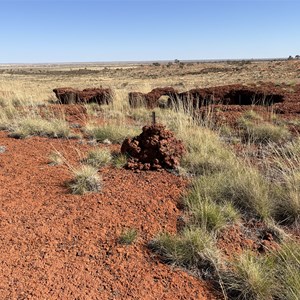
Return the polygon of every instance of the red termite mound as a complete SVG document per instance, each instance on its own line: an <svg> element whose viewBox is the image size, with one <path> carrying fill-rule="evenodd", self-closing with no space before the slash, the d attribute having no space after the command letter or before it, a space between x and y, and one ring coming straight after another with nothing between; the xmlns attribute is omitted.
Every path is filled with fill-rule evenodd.
<svg viewBox="0 0 300 300"><path fill-rule="evenodd" d="M131 169L150 170L155 170L164 168L167 169L173 169L179 166L180 160L185 151L182 141L178 140L171 131L165 129L165 126L157 124L156 125L144 126L140 135L131 139L129 138L125 139L120 150L124 154L128 154L129 158L127 164L127 168Z"/></svg>
<svg viewBox="0 0 300 300"><path fill-rule="evenodd" d="M64 104L85 103L90 103L107 104L111 103L113 98L111 89L97 88L91 88L85 89L81 91L76 89L67 87L68 88L57 88L53 90L56 96L60 103Z"/></svg>

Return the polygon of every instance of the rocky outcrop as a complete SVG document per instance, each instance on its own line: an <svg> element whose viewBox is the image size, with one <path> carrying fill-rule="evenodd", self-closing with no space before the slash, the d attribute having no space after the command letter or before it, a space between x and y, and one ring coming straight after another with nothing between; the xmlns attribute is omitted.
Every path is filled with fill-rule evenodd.
<svg viewBox="0 0 300 300"><path fill-rule="evenodd" d="M150 170L155 170L164 168L167 169L173 169L179 166L180 160L185 151L182 141L175 138L174 134L162 125L156 124L158 125L144 126L140 135L131 139L129 138L125 139L121 148L121 152L129 156L127 164L127 168L131 169Z"/></svg>
<svg viewBox="0 0 300 300"><path fill-rule="evenodd" d="M86 103L96 103L101 105L104 104L108 104L112 102L113 98L111 89L95 88L91 88L85 89L81 91L76 89L67 87L68 88L57 88L53 90L57 98L61 104L65 104Z"/></svg>
<svg viewBox="0 0 300 300"><path fill-rule="evenodd" d="M273 87L272 88L269 86L257 87L238 85L228 85L224 86L220 86L208 88L201 88L192 89L188 91L180 93L173 99L168 101L168 107L179 107L181 106L185 109L198 109L202 107L211 104L236 105L270 105L284 101L284 95L280 91Z"/></svg>
<svg viewBox="0 0 300 300"><path fill-rule="evenodd" d="M68 87L64 87L66 88L57 88L53 90L57 98L61 104L68 104L79 103L80 101L79 95L79 91L75 89Z"/></svg>
<svg viewBox="0 0 300 300"><path fill-rule="evenodd" d="M150 109L152 109L159 106L159 99L163 96L167 96L171 99L175 98L178 92L173 88L171 87L166 87L162 88L156 88L154 89L150 92L145 94L143 93L137 92L133 92L129 93L129 103L131 107L137 107L144 106Z"/></svg>

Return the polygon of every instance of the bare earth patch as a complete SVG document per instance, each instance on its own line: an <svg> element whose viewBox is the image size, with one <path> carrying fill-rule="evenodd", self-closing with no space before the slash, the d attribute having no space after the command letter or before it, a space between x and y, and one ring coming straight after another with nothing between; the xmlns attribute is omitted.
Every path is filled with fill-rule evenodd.
<svg viewBox="0 0 300 300"><path fill-rule="evenodd" d="M0 258L0 299L7 299L215 299L210 290L209 285L183 271L162 264L146 247L147 242L160 231L176 232L177 217L181 214L175 205L186 185L184 180L166 172L145 172L137 174L127 170L121 170L108 167L102 171L104 185L103 192L81 196L71 195L64 183L70 179L70 174L66 167L49 165L47 157L54 148L62 153L72 164L77 165L78 151L88 151L88 146L79 144L74 140L50 140L36 137L22 140L8 139L6 133L0 132L0 144L5 146L7 150L0 157L0 226L1 232L0 245L1 249ZM119 244L119 237L126 228L135 228L139 234L136 242L131 245Z"/></svg>

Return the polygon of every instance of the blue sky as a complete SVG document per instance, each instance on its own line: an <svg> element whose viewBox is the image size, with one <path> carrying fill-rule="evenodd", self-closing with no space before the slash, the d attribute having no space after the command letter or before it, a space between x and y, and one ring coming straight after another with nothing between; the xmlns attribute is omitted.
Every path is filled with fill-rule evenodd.
<svg viewBox="0 0 300 300"><path fill-rule="evenodd" d="M127 0L119 1L53 1L28 1L0 0L0 63L74 62L103 61L161 60L218 59L284 57L300 54L300 1L243 0L237 1L196 1L147 0L131 1Z"/></svg>

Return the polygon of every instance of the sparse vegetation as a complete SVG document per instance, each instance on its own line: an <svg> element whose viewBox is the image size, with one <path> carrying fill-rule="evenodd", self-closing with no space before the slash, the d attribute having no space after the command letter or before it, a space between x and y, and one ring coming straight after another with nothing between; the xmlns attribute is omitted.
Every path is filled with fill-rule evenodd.
<svg viewBox="0 0 300 300"><path fill-rule="evenodd" d="M62 165L64 162L64 158L60 152L56 151L52 151L49 155L49 164L54 166L57 165Z"/></svg>
<svg viewBox="0 0 300 300"><path fill-rule="evenodd" d="M264 123L254 124L250 119L240 119L239 123L241 127L242 131L242 138L247 142L268 144L266 143L272 142L277 143L281 141L284 141L290 138L290 133L287 128L282 126L278 126L268 123Z"/></svg>
<svg viewBox="0 0 300 300"><path fill-rule="evenodd" d="M295 300L300 298L300 271L299 273L300 265L300 257L299 244L293 241L289 241L291 242L284 243L279 251L273 253L274 264L275 268L275 279L280 285L275 296L279 299L286 300Z"/></svg>
<svg viewBox="0 0 300 300"><path fill-rule="evenodd" d="M84 161L87 164L92 166L96 168L99 168L104 166L110 163L112 159L112 156L110 150L106 149L99 148L97 149L96 149L89 151L87 157Z"/></svg>
<svg viewBox="0 0 300 300"><path fill-rule="evenodd" d="M64 137L65 138L70 136L70 128L68 124L65 120L61 119L56 119L46 120L39 116L34 118L28 117L22 118L15 123L12 127L12 131L11 136L20 138L24 138L30 136L35 136L33 135L42 136L56 138L60 138Z"/></svg>
<svg viewBox="0 0 300 300"><path fill-rule="evenodd" d="M86 133L91 137L97 140L98 141L102 142L107 139L113 143L121 143L126 137L130 137L135 136L139 133L138 129L136 127L123 125L113 124L105 124L101 126L97 126L92 124L88 124L86 127Z"/></svg>
<svg viewBox="0 0 300 300"><path fill-rule="evenodd" d="M264 257L260 258L250 252L246 252L232 262L230 264L226 271L221 273L221 278L227 294L230 299L264 300L271 299L279 287L274 279L274 271L273 266L269 266L272 262Z"/></svg>
<svg viewBox="0 0 300 300"><path fill-rule="evenodd" d="M83 165L77 169L73 169L72 172L74 176L73 180L69 183L69 186L73 194L77 194L82 195L91 192L97 192L101 191L102 185L102 179L100 175L98 174L98 170L95 168L91 166L87 165Z"/></svg>
<svg viewBox="0 0 300 300"><path fill-rule="evenodd" d="M127 161L127 156L125 154L119 153L113 153L112 155L113 159L112 157L113 166L119 169L122 168L126 165Z"/></svg>
<svg viewBox="0 0 300 300"><path fill-rule="evenodd" d="M285 119L268 107L249 106L249 110L229 107L228 111L208 105L201 117L194 112L192 105L177 105L175 109L167 108L168 96L162 99L161 108L154 108L157 122L162 123L184 142L187 150L175 175L185 174L189 182L189 190L182 197L184 223L176 234L160 233L148 245L164 262L187 269L197 275L219 282L227 299L284 300L294 300L300 298L300 273L299 242L287 242L280 236L289 225L293 235L300 223L300 154L299 121L295 119ZM5 130L12 136L20 138L39 136L55 138L62 137L70 138L81 131L84 136L80 142L85 152L95 141L121 144L125 138L139 135L141 126L151 123L151 111L145 107L131 108L128 103L128 91L149 92L154 87L172 85L181 91L197 87L216 86L221 82L230 83L239 78L239 68L246 74L248 61L226 62L217 67L208 63L183 64L176 60L164 66L158 63L124 68L92 67L88 69L53 70L54 74L65 76L64 85L80 88L99 85L99 77L89 76L90 71L98 74L105 85L113 87L113 102L108 105L85 104L81 116L70 113L67 118L61 113L54 113L47 106L47 100L53 100L50 90L61 83L58 79L39 75L41 89L35 89L30 80L33 76L29 71L26 81L21 77L15 93L0 93L0 129ZM102 180L99 168L111 164L108 170L118 175L127 173L114 168L123 168L127 162L127 156L104 148L96 148L79 157L82 164L76 169L70 166L58 151L50 152L49 163L53 165L65 164L71 169L73 180L67 185L73 194L82 194L102 191ZM256 229L256 239L263 239L259 235L266 231L270 236L270 240L263 240L258 251L253 245L253 252L248 252L241 246L241 253L229 258L218 248L220 235L229 228L241 228L246 232L251 231L247 225L255 226L259 224L264 229ZM294 91L296 72L288 71L293 75L281 74L281 65L276 62L270 64L274 71L274 80L278 83L290 75L287 85L290 91ZM128 228L112 240L127 245L134 243L139 235L136 229ZM251 67L258 69L262 79L269 78L262 67L266 63L251 61ZM274 242L278 242L276 250L263 246L263 242ZM257 73L244 79L246 83L257 81ZM42 99L45 106L41 110L32 99ZM230 122L216 117L228 114ZM251 152L249 160L245 156L249 148ZM12 86L0 88L7 90L15 90ZM199 81L195 81L196 74L201 74ZM235 112L240 119L235 119ZM15 82L12 75L10 81Z"/></svg>
<svg viewBox="0 0 300 300"><path fill-rule="evenodd" d="M136 240L138 234L137 230L133 228L129 228L129 229L123 231L119 238L119 242L122 244L130 245L131 244Z"/></svg>
<svg viewBox="0 0 300 300"><path fill-rule="evenodd" d="M149 247L154 251L159 254L162 260L167 263L176 265L205 274L205 273L210 274L214 273L216 265L219 259L218 251L215 245L214 237L206 231L199 228L187 228L179 235L173 236L168 233L163 233L159 235L153 240L150 242Z"/></svg>
<svg viewBox="0 0 300 300"><path fill-rule="evenodd" d="M227 225L239 221L239 214L236 210L231 203L219 204L207 199L198 199L198 203L188 204L189 213L191 214L190 221L191 224L198 226L208 231L217 231L223 228Z"/></svg>

